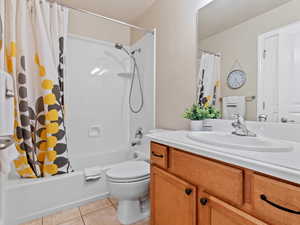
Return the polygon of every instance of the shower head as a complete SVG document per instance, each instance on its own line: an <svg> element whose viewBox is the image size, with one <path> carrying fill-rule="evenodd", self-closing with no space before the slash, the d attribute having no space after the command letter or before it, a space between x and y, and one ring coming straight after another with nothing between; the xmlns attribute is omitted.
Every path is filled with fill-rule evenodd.
<svg viewBox="0 0 300 225"><path fill-rule="evenodd" d="M116 49L122 50L123 49L123 45L119 43L116 43L115 46Z"/></svg>

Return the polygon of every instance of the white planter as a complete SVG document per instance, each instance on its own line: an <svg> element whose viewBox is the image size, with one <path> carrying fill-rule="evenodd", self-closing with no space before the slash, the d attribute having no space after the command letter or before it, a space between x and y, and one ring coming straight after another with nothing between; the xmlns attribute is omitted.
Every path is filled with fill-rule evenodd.
<svg viewBox="0 0 300 225"><path fill-rule="evenodd" d="M210 119L205 119L203 122L203 131L212 131L213 129L213 121Z"/></svg>
<svg viewBox="0 0 300 225"><path fill-rule="evenodd" d="M203 120L197 120L199 121L193 120L192 121L191 119L190 124L191 131L202 131L203 129Z"/></svg>

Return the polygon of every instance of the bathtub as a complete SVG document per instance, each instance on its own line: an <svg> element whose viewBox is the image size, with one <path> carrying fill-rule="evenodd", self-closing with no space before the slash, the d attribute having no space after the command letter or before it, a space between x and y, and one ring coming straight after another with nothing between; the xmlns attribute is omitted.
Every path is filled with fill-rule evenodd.
<svg viewBox="0 0 300 225"><path fill-rule="evenodd" d="M133 150L128 148L121 151L117 151L109 153L95 155L75 156L70 158L74 172L69 174L46 178L34 179L21 179L15 176L10 176L2 183L3 191L3 196L2 204L3 208L1 213L4 221L4 225L16 225L47 215L54 213L63 209L76 207L94 200L105 198L109 195L106 184L106 180L104 174L100 180L92 182L85 182L83 168L98 166L105 168L110 165L119 163L134 158ZM146 148L147 143L143 146L140 146L141 149Z"/></svg>

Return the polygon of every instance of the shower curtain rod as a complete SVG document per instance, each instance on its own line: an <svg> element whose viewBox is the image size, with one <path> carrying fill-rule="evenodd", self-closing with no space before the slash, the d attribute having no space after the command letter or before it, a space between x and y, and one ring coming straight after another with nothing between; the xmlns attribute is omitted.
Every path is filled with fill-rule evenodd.
<svg viewBox="0 0 300 225"><path fill-rule="evenodd" d="M57 0L45 0L47 1L51 3L52 3L56 2L57 4L66 8L70 9L86 14L101 18L109 21L123 25L129 27L148 33L154 34L154 32L153 30L149 30L135 25L131 24L115 19L104 16L100 14L94 13L90 11L84 9L78 8L73 7L56 1Z"/></svg>
<svg viewBox="0 0 300 225"><path fill-rule="evenodd" d="M201 51L205 53L206 53L219 57L221 57L221 54L214 53L203 49L198 49Z"/></svg>

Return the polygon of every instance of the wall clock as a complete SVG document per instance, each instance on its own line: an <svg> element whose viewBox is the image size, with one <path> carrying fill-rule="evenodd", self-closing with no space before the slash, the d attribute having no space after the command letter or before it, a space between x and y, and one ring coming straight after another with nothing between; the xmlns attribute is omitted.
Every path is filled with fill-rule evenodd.
<svg viewBox="0 0 300 225"><path fill-rule="evenodd" d="M230 72L227 79L227 84L229 88L234 89L238 89L240 88L246 83L247 79L246 73L242 70L234 70Z"/></svg>

